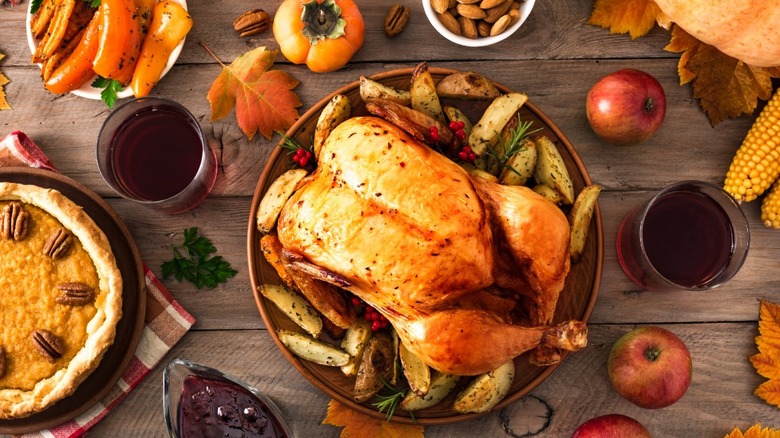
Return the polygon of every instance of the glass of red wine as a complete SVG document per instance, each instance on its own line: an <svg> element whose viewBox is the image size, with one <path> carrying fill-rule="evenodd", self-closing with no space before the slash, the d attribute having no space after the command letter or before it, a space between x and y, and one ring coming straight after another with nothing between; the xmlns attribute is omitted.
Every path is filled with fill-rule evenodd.
<svg viewBox="0 0 780 438"><path fill-rule="evenodd" d="M684 181L670 185L627 214L620 224L616 241L618 259L624 272L635 284L646 290L707 290L721 285L729 280L739 271L747 256L750 238L749 225L739 204L726 192L719 187L703 181Z"/></svg>
<svg viewBox="0 0 780 438"><path fill-rule="evenodd" d="M210 149L197 120L185 107L171 100L157 97L145 97L131 100L114 109L105 120L98 136L96 157L99 170L107 184L122 197L171 214L181 213L189 210L200 204L207 197L217 178L217 162L214 152Z"/></svg>

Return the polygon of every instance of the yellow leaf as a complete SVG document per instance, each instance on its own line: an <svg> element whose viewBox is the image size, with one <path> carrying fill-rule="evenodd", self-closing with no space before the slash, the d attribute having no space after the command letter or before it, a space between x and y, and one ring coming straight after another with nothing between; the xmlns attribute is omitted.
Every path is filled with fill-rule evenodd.
<svg viewBox="0 0 780 438"><path fill-rule="evenodd" d="M328 407L328 412L322 424L331 425L344 428L341 433L341 438L424 438L424 428L420 426L408 425L393 423L371 417L351 409L341 404L334 400L330 400Z"/></svg>
<svg viewBox="0 0 780 438"><path fill-rule="evenodd" d="M622 34L629 33L632 39L644 36L653 28L660 13L660 10L653 0L596 0L588 23L594 25L609 29L611 34Z"/></svg>
<svg viewBox="0 0 780 438"><path fill-rule="evenodd" d="M737 428L735 427L733 431L729 434L723 438L780 438L780 431L775 429L767 428L761 428L760 422L749 428L744 434Z"/></svg>
<svg viewBox="0 0 780 438"><path fill-rule="evenodd" d="M3 88L6 84L10 82L8 78L1 73L0 74L0 110L10 110L11 106L7 103L5 92ZM2 53L0 53L0 61L6 56Z"/></svg>
<svg viewBox="0 0 780 438"><path fill-rule="evenodd" d="M778 364L774 357L763 353L751 356L750 360L759 375L768 379L773 379L780 378L780 368L778 368Z"/></svg>
<svg viewBox="0 0 780 438"><path fill-rule="evenodd" d="M755 390L754 394L769 404L780 407L780 305L764 300L760 300L759 317L759 335L755 339L757 347L760 353L753 355L749 359L759 375L768 379ZM780 438L780 433L771 436Z"/></svg>
<svg viewBox="0 0 780 438"><path fill-rule="evenodd" d="M692 37L678 26L672 26L672 40L665 50L683 53L678 63L678 68L681 84L692 81L693 97L698 99L712 126L726 119L739 117L744 114L752 114L758 103L758 99L767 100L772 96L772 77L777 77L780 69L770 68L754 67L722 53L714 47L703 43Z"/></svg>

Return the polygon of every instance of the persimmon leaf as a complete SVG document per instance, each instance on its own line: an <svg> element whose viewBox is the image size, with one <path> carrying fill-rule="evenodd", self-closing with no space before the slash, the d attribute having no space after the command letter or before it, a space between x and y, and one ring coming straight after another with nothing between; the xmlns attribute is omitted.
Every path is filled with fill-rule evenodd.
<svg viewBox="0 0 780 438"><path fill-rule="evenodd" d="M235 108L236 117L239 127L250 140L259 131L266 139L270 139L275 131L285 132L299 117L297 108L303 104L293 90L300 82L283 71L271 69L278 51L268 50L264 47L258 47L242 54L228 66L223 65L222 71L212 85L208 93L208 100L211 106L211 120L215 121L226 116Z"/></svg>
<svg viewBox="0 0 780 438"><path fill-rule="evenodd" d="M758 105L758 100L768 100L772 94L771 78L780 76L780 69L772 68L754 67L727 55L710 45L701 42L688 34L676 24L672 29L672 39L666 50L674 52L683 52L677 65L681 84L692 82L693 97L699 100L700 105L708 117L712 127L726 119L736 118L744 114L752 114Z"/></svg>
<svg viewBox="0 0 780 438"><path fill-rule="evenodd" d="M343 427L340 437L359 438L423 438L425 429L421 426L408 425L393 423L383 420L370 417L349 408L341 404L334 400L330 400L328 407L328 412L321 424Z"/></svg>
<svg viewBox="0 0 780 438"><path fill-rule="evenodd" d="M660 9L653 0L596 0L588 23L594 25L609 29L611 34L622 34L629 33L631 39L635 39L648 33L654 26L658 17L661 13Z"/></svg>
<svg viewBox="0 0 780 438"><path fill-rule="evenodd" d="M3 90L4 85L8 84L10 81L6 76L0 73L0 110L9 110L12 108L7 101L4 89ZM0 53L0 61L6 56L2 53Z"/></svg>
<svg viewBox="0 0 780 438"><path fill-rule="evenodd" d="M759 335L755 339L757 347L760 353L751 356L750 360L759 375L768 379L755 390L754 394L769 404L780 407L780 305L761 299L759 309ZM780 431L777 435L770 435L780 437Z"/></svg>

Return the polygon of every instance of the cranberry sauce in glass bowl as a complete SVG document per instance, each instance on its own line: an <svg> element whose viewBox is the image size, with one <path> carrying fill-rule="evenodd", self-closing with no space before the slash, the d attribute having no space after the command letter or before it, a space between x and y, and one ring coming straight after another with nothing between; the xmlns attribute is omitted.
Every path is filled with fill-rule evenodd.
<svg viewBox="0 0 780 438"><path fill-rule="evenodd" d="M278 408L269 398L242 381L211 368L180 359L175 359L164 369L163 380L163 409L169 435L174 438L226 437L270 438L289 438L293 437Z"/></svg>

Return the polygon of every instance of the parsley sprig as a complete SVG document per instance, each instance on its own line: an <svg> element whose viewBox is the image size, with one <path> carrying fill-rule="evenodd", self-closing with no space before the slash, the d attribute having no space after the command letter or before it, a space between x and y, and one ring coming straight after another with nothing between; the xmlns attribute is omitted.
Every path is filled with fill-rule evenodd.
<svg viewBox="0 0 780 438"><path fill-rule="evenodd" d="M113 108L118 98L117 93L123 89L122 85L119 81L101 77L99 77L90 84L94 88L102 89L100 96L102 101L110 108Z"/></svg>
<svg viewBox="0 0 780 438"><path fill-rule="evenodd" d="M163 278L173 276L179 281L185 280L191 282L199 289L203 287L214 288L217 284L226 282L229 278L233 277L238 273L220 256L211 256L217 251L210 239L199 235L197 226L183 230L184 240L183 245L171 245L174 255L173 259L162 263L161 267Z"/></svg>

